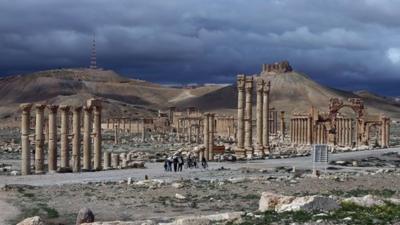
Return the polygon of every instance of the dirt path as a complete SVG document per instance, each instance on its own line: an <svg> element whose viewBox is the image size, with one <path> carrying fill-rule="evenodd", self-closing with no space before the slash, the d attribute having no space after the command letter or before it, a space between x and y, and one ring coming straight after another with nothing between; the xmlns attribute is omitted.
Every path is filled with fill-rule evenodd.
<svg viewBox="0 0 400 225"><path fill-rule="evenodd" d="M193 169L186 169L182 172L176 173L170 172L168 173L164 172L162 163L146 163L146 169L135 169L113 170L96 172L84 173L48 174L42 175L20 176L0 176L0 186L8 184L24 184L36 186L41 186L66 184L106 181L116 181L130 177L135 180L143 180L146 174L150 179L157 179L176 180L184 178L195 178L210 179L225 178L233 175L233 171L244 167L256 169L265 169L283 166L291 167L294 166L299 169L312 169L311 157L297 157L299 158L277 159L257 160L246 162L237 162L233 163L229 162L213 162L209 163L209 170ZM389 152L400 152L400 148L394 148L390 149L386 149L352 152L332 154L330 158L332 160L354 159L364 157L378 155ZM213 177L212 171L211 171L222 167L231 169L218 174L218 177ZM350 168L353 170L361 170L372 169L365 167L363 168ZM341 173L343 170L339 170Z"/></svg>
<svg viewBox="0 0 400 225"><path fill-rule="evenodd" d="M6 225L8 220L15 218L19 213L20 212L17 208L10 204L6 202L7 197L6 193L0 192L0 224L2 224Z"/></svg>

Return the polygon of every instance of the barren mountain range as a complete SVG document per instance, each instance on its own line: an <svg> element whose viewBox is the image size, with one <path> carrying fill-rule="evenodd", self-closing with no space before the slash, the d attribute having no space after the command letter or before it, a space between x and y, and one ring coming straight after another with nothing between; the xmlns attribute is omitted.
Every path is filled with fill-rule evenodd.
<svg viewBox="0 0 400 225"><path fill-rule="evenodd" d="M18 108L20 103L30 102L35 103L80 105L84 103L86 99L93 97L101 98L104 102L104 118L121 116L128 117L139 117L155 115L159 109L166 109L171 106L176 106L180 108L191 106L199 107L201 111L212 111L234 115L237 102L237 93L235 84L227 86L221 85L211 85L188 88L171 87L139 80L126 78L112 71L107 70L77 69L59 69L38 72L30 74L4 77L0 79L0 120L4 121L3 125L19 117ZM366 91L354 92L341 91L318 84L303 74L293 71L284 73L270 74L265 72L260 74L264 79L271 81L271 107L288 112L307 112L311 106L318 108L323 111L327 109L330 98L337 97L345 100L354 97L360 97L364 99L368 112L372 114L384 113L394 118L400 118L400 104L392 99L375 95Z"/></svg>

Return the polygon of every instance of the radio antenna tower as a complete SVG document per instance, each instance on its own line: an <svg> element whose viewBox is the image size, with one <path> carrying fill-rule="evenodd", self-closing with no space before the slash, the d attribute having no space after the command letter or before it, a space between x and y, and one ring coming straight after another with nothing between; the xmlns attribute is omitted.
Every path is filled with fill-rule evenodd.
<svg viewBox="0 0 400 225"><path fill-rule="evenodd" d="M90 67L90 69L97 69L97 63L96 52L96 48L95 35L93 35L92 47L91 52Z"/></svg>

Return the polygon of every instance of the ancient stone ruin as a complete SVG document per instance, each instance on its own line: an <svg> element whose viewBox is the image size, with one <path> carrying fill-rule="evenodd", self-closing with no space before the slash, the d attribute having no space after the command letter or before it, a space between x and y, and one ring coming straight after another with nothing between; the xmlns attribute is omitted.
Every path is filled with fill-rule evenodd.
<svg viewBox="0 0 400 225"><path fill-rule="evenodd" d="M329 108L329 113L322 113L312 108L309 113L294 113L290 121L290 130L291 142L294 144L305 144L309 145L314 144L328 144L332 146L347 147L358 147L364 145L369 145L371 140L371 128L375 128L378 132L377 136L377 141L380 147L385 148L389 146L389 142L390 118L384 115L380 115L366 116L364 105L362 100L357 98L348 99L348 104L336 98L331 98ZM356 114L356 118L349 118L339 113L339 110L346 107L351 108Z"/></svg>
<svg viewBox="0 0 400 225"><path fill-rule="evenodd" d="M263 64L262 67L262 73L276 74L283 73L292 72L293 70L288 61L280 61L282 62L278 62L271 64Z"/></svg>
<svg viewBox="0 0 400 225"><path fill-rule="evenodd" d="M21 128L22 161L21 166L21 174L26 175L31 174L31 140L35 142L34 163L35 174L41 174L45 172L45 156L44 147L45 139L47 139L48 146L47 163L49 172L53 172L57 171L62 172L68 171L79 172L82 170L102 170L101 157L102 152L101 147L102 140L101 131L101 101L94 99L90 99L84 107L79 106L73 107L66 105L50 105L36 104L35 107L36 116L34 121L35 133L31 134L31 119L30 112L33 104L29 103L21 104L20 107L22 111ZM61 147L60 162L58 165L57 144L57 134L60 133L60 143ZM60 132L57 129L57 111L61 110L61 123ZM45 129L44 118L46 108L49 108L48 119L48 128ZM84 112L83 125L83 141L81 142L81 116L82 108ZM81 168L81 143L83 144L83 168ZM70 115L72 107L72 133L70 129ZM70 155L70 139L72 139L72 157ZM91 146L93 141L93 153ZM72 159L72 164L69 163Z"/></svg>

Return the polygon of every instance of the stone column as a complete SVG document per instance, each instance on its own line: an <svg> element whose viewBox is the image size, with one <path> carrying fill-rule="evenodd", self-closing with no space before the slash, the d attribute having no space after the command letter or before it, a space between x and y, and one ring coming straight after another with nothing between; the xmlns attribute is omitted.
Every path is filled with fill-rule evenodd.
<svg viewBox="0 0 400 225"><path fill-rule="evenodd" d="M245 101L245 92L244 94L245 86L245 76L243 75L238 75L237 78L238 98L238 108L237 129L237 145L235 151L236 155L239 157L245 157L244 146L244 121L245 105L244 107Z"/></svg>
<svg viewBox="0 0 400 225"><path fill-rule="evenodd" d="M69 169L69 141L68 137L69 133L69 113L70 107L66 105L60 105L61 117L61 157L60 168L63 172L64 171Z"/></svg>
<svg viewBox="0 0 400 225"><path fill-rule="evenodd" d="M245 123L245 141L246 157L251 158L253 154L252 135L252 103L253 83L253 78L254 77L250 76L246 78L246 82L245 89L246 95L245 100L245 112L246 116Z"/></svg>
<svg viewBox="0 0 400 225"><path fill-rule="evenodd" d="M31 156L29 139L30 121L30 111L33 105L29 103L25 103L20 105L20 109L22 110L21 119L21 145L22 149L21 158L21 174L24 175L29 175L31 172Z"/></svg>
<svg viewBox="0 0 400 225"><path fill-rule="evenodd" d="M50 109L48 123L49 121L49 131L48 152L48 171L51 172L55 172L57 169L57 114L58 106L56 105L49 105L48 107L49 111Z"/></svg>
<svg viewBox="0 0 400 225"><path fill-rule="evenodd" d="M214 141L215 123L215 114L212 113L210 114L209 115L208 121L209 125L209 133L208 131L209 136L208 140L209 160L213 160L214 158L214 154L213 149L214 145Z"/></svg>
<svg viewBox="0 0 400 225"><path fill-rule="evenodd" d="M114 129L114 144L117 145L118 143L118 129L116 126Z"/></svg>
<svg viewBox="0 0 400 225"><path fill-rule="evenodd" d="M93 120L94 124L94 128L93 133L94 139L93 144L94 142L94 165L93 169L96 170L101 170L101 164L102 152L101 148L102 143L101 126L101 103L97 100L95 105L94 103L94 118Z"/></svg>
<svg viewBox="0 0 400 225"><path fill-rule="evenodd" d="M141 132L142 138L141 136L142 142L145 142L145 129L146 131L145 126L145 121L143 118L141 121L142 126L141 129L142 127Z"/></svg>
<svg viewBox="0 0 400 225"><path fill-rule="evenodd" d="M389 120L390 122L389 118L383 115L382 117L381 115L381 147L383 148L387 148L389 144L389 131L390 133Z"/></svg>
<svg viewBox="0 0 400 225"><path fill-rule="evenodd" d="M256 117L257 141L257 145L255 150L255 154L256 154L263 157L264 156L264 152L263 147L264 146L263 141L263 94L264 90L265 82L263 79L259 78L258 80L257 78L257 85L256 89L257 91L256 110Z"/></svg>
<svg viewBox="0 0 400 225"><path fill-rule="evenodd" d="M270 81L267 81L265 84L263 91L263 141L264 149L263 153L265 154L265 153L270 151L269 135L270 133L270 123L269 119L270 115L270 89L271 85Z"/></svg>
<svg viewBox="0 0 400 225"><path fill-rule="evenodd" d="M44 111L45 105L40 104L36 104L35 106L36 110L36 116L35 137L35 174L43 174L44 172L44 133L43 135Z"/></svg>
<svg viewBox="0 0 400 225"><path fill-rule="evenodd" d="M313 144L313 121L312 116L309 116L307 119L307 144L309 145Z"/></svg>
<svg viewBox="0 0 400 225"><path fill-rule="evenodd" d="M192 127L190 122L189 120L188 131L188 141L190 145L192 142Z"/></svg>
<svg viewBox="0 0 400 225"><path fill-rule="evenodd" d="M299 144L299 133L300 135L299 128L300 130L299 122L299 118L296 118L295 121L295 129L296 127L295 132L295 136L296 144Z"/></svg>
<svg viewBox="0 0 400 225"><path fill-rule="evenodd" d="M209 160L209 152L210 154L209 147L209 137L210 139L209 132L209 119L210 115L209 113L205 113L204 115L203 124L204 131L203 132L204 136L203 141L204 141L204 145L205 149L204 156L206 160Z"/></svg>
<svg viewBox="0 0 400 225"><path fill-rule="evenodd" d="M281 111L280 124L281 136L281 140L283 141L285 137L285 112L283 111Z"/></svg>
<svg viewBox="0 0 400 225"><path fill-rule="evenodd" d="M112 168L117 169L119 168L119 154L115 153L112 153L111 156L112 164Z"/></svg>
<svg viewBox="0 0 400 225"><path fill-rule="evenodd" d="M293 118L291 118L290 121L290 142L293 143L294 141L293 136L294 138L293 131L294 127L293 126Z"/></svg>
<svg viewBox="0 0 400 225"><path fill-rule="evenodd" d="M109 152L105 151L104 154L104 162L103 169L106 170L107 170L111 168L111 152Z"/></svg>
<svg viewBox="0 0 400 225"><path fill-rule="evenodd" d="M84 122L83 127L84 125L83 144L83 170L88 171L90 171L92 167L91 166L91 139L92 119L92 108L87 106L83 106L84 114Z"/></svg>
<svg viewBox="0 0 400 225"><path fill-rule="evenodd" d="M73 172L80 172L81 168L81 115L82 107L78 106L73 108L73 134L72 155L72 168Z"/></svg>

